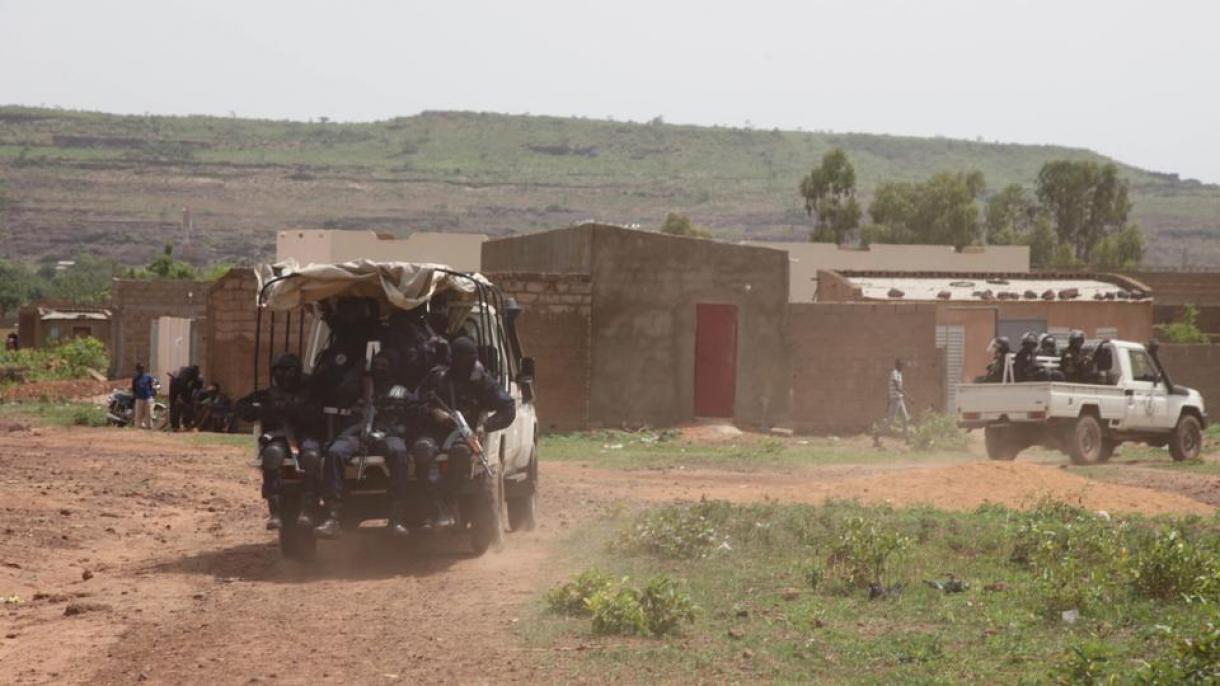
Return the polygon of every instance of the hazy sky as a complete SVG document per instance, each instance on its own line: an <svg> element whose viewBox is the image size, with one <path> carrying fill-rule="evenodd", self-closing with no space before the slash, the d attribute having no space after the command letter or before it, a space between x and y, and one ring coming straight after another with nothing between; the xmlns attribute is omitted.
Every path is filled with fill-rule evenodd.
<svg viewBox="0 0 1220 686"><path fill-rule="evenodd" d="M300 0L112 1L0 0L0 103L58 106L129 113L192 113L302 119L374 120L432 109L457 109L647 120L661 114L668 122L834 130L952 137L1088 147L1141 167L1220 183L1220 2L1097 0L826 0L725 2L529 0L335 2Z"/></svg>

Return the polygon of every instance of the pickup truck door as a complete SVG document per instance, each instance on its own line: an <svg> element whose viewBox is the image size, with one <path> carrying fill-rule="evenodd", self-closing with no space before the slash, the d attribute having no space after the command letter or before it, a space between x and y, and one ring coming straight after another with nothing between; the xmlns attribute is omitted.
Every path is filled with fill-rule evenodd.
<svg viewBox="0 0 1220 686"><path fill-rule="evenodd" d="M1125 390L1126 400L1126 420L1123 424L1127 430L1139 431L1146 430L1161 430L1172 427L1168 411L1168 394L1164 383L1160 381L1155 367L1147 353L1142 350L1131 349L1124 351L1126 362L1125 376L1128 380Z"/></svg>

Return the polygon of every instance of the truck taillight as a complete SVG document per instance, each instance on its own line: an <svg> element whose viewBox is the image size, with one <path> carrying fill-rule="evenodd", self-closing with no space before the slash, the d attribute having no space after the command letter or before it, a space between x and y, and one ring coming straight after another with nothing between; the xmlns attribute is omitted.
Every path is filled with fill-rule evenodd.
<svg viewBox="0 0 1220 686"><path fill-rule="evenodd" d="M977 420L981 417L980 413L976 412L966 412L962 414L962 420Z"/></svg>
<svg viewBox="0 0 1220 686"><path fill-rule="evenodd" d="M1030 420L1042 420L1046 419L1046 411L1036 411L1034 412L1028 412L1026 417Z"/></svg>

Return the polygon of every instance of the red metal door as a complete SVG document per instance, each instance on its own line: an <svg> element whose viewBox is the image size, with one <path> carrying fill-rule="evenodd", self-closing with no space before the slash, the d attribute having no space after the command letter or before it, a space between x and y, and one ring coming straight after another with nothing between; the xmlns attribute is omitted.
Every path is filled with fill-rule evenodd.
<svg viewBox="0 0 1220 686"><path fill-rule="evenodd" d="M736 305L712 304L698 304L696 312L695 368L694 385L694 415L702 417L732 417L734 413L737 351L737 309Z"/></svg>

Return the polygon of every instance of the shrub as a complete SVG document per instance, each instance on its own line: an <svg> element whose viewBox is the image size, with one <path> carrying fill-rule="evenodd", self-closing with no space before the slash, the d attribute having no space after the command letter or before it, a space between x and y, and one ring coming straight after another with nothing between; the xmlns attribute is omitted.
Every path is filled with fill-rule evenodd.
<svg viewBox="0 0 1220 686"><path fill-rule="evenodd" d="M1063 659L1055 665L1050 674L1052 683L1064 686L1118 684L1118 678L1112 671L1113 652L1106 644L1097 642L1087 642L1072 647Z"/></svg>
<svg viewBox="0 0 1220 686"><path fill-rule="evenodd" d="M588 601L588 608L592 615L592 628L594 633L600 635L635 635L647 633L647 622L637 589L624 586L602 589L594 594Z"/></svg>
<svg viewBox="0 0 1220 686"><path fill-rule="evenodd" d="M911 437L911 445L918 450L965 450L968 446L968 435L957 426L956 418L950 415L929 411L919 417Z"/></svg>
<svg viewBox="0 0 1220 686"><path fill-rule="evenodd" d="M621 533L611 544L612 549L632 554L650 554L666 558L680 559L703 558L718 549L729 549L728 537L724 530L730 517L734 515L734 509L731 504L721 501L702 501L695 504L670 506L646 513L640 517L634 525Z"/></svg>
<svg viewBox="0 0 1220 686"><path fill-rule="evenodd" d="M663 574L652 577L642 589L629 585L626 577L618 580L600 570L588 570L566 583L549 591L546 600L551 610L562 614L591 616L593 633L601 635L649 635L659 637L676 632L683 623L693 623L698 610L690 596L673 578Z"/></svg>
<svg viewBox="0 0 1220 686"><path fill-rule="evenodd" d="M1220 615L1214 607L1209 615L1194 631L1185 631L1168 627L1160 627L1163 634L1171 643L1171 653L1148 664L1135 675L1134 682L1140 684L1178 684L1199 685L1220 683Z"/></svg>
<svg viewBox="0 0 1220 686"><path fill-rule="evenodd" d="M74 409L70 418L70 423L75 426L99 427L107 425L107 420L106 413L99 407L90 406L88 407L79 407Z"/></svg>
<svg viewBox="0 0 1220 686"><path fill-rule="evenodd" d="M639 601L643 611L648 631L653 636L663 636L677 631L682 623L693 623L698 609L688 593L681 589L676 581L666 575L658 575L650 579L639 595Z"/></svg>
<svg viewBox="0 0 1220 686"><path fill-rule="evenodd" d="M548 606L551 611L561 614L576 615L586 615L590 613L589 599L599 592L613 587L617 579L609 574L597 569L590 569L579 574L572 579L549 590L545 597Z"/></svg>
<svg viewBox="0 0 1220 686"><path fill-rule="evenodd" d="M1209 339L1199 328L1197 324L1198 312L1194 305L1187 304L1182 319L1164 326L1163 332L1167 341L1173 343L1208 343Z"/></svg>
<svg viewBox="0 0 1220 686"><path fill-rule="evenodd" d="M25 349L14 351L0 351L0 368L21 369L25 381L38 381L83 378L87 375L87 369L104 370L109 367L109 359L105 347L99 340L92 338L79 338L67 341L51 348L37 349Z"/></svg>
<svg viewBox="0 0 1220 686"><path fill-rule="evenodd" d="M846 520L831 553L830 566L848 585L860 587L872 584L884 585L887 580L890 564L908 551L911 545L911 539L895 531L882 529L877 524L862 517L853 517Z"/></svg>
<svg viewBox="0 0 1220 686"><path fill-rule="evenodd" d="M1158 531L1145 545L1139 546L1128 567L1131 586L1140 595L1157 599L1170 599L1189 594L1210 594L1212 590L1208 580L1216 575L1216 556L1187 541L1177 528L1166 528Z"/></svg>

